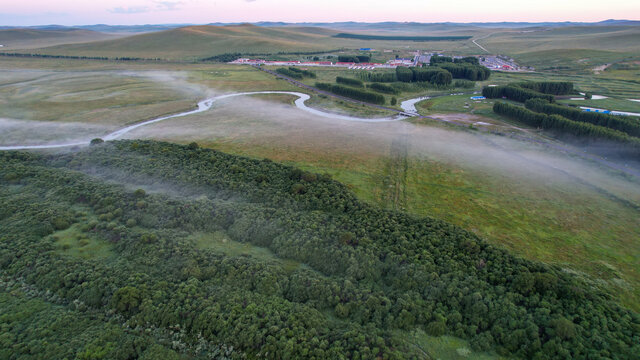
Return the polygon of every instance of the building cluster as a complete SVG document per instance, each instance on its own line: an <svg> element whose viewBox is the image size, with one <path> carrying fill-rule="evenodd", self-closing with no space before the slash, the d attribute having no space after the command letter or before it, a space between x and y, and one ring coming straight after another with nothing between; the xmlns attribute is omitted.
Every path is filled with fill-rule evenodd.
<svg viewBox="0 0 640 360"><path fill-rule="evenodd" d="M289 60L279 61L272 61L260 59L240 58L229 63L233 64L256 65L279 66L305 66L312 67L316 66L331 67L340 67L352 69L372 70L378 68L395 68L399 66L407 67L418 66L421 64L429 64L432 56L446 56L446 55L435 53L424 53L416 52L414 58L400 58L389 60L384 63L366 63L344 62L320 61L293 61ZM533 69L523 69L511 59L507 59L496 56L478 56L480 64L492 70L511 71L525 71ZM462 58L462 56L455 56L452 58Z"/></svg>
<svg viewBox="0 0 640 360"><path fill-rule="evenodd" d="M318 61L271 61L259 59L240 58L229 63L231 64L258 65L277 66L324 66L343 67L351 69L355 69L372 70L376 68L394 68L398 66L412 66L414 61L403 59L390 60L386 63L366 63L344 62Z"/></svg>

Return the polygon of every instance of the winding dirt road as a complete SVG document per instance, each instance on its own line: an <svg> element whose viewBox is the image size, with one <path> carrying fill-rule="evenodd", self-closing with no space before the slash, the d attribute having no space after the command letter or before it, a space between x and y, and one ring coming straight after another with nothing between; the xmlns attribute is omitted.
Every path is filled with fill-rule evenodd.
<svg viewBox="0 0 640 360"><path fill-rule="evenodd" d="M233 97L266 94L282 94L293 95L299 97L295 101L295 106L300 109L318 116L345 121L364 122L372 123L398 121L408 118L401 114L393 117L379 118L361 118L331 113L309 107L304 103L311 98L308 94L298 92L282 91L259 91L257 92L248 92L228 94L206 99L197 104L198 108L196 109L167 116L156 118L125 127L103 136L102 139L107 140L114 140L138 128L159 122L169 119L186 116L203 112L208 110L218 101ZM0 150L18 150L41 149L49 149L88 145L91 139L87 139L82 141L58 143L38 145L24 145L0 146Z"/></svg>

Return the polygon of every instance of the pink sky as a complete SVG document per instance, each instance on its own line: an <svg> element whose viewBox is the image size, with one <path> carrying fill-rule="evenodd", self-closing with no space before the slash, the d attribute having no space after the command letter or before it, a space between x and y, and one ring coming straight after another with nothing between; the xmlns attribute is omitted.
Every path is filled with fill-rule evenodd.
<svg viewBox="0 0 640 360"><path fill-rule="evenodd" d="M102 23L111 24L143 24L278 21L293 22L386 21L446 22L541 21L598 21L611 18L620 19L640 19L640 1L626 0L539 0L535 1L505 0L474 1L462 0L431 1L427 0L208 0L112 0L90 1L66 0L30 0L26 1L0 0L0 25L28 25L49 24L78 25Z"/></svg>

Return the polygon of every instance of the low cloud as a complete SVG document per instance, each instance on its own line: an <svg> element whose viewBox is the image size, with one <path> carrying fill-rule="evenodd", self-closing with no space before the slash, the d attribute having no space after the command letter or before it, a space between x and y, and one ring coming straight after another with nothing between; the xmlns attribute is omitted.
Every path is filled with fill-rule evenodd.
<svg viewBox="0 0 640 360"><path fill-rule="evenodd" d="M107 10L111 13L118 14L135 14L148 12L150 11L149 7L145 6L136 6L134 7L118 7Z"/></svg>
<svg viewBox="0 0 640 360"><path fill-rule="evenodd" d="M155 6L156 4L156 9L160 11L170 11L179 10L181 5L184 3L181 1L154 1Z"/></svg>

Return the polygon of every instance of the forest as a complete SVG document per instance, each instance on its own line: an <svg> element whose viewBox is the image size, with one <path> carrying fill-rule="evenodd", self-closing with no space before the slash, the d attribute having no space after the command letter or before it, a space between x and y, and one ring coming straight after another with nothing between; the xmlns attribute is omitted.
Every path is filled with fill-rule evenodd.
<svg viewBox="0 0 640 360"><path fill-rule="evenodd" d="M524 359L635 359L640 351L640 315L622 307L592 283L556 267L519 258L465 230L442 221L374 207L358 200L348 188L326 176L265 160L235 156L199 147L196 143L181 145L152 141L128 140L111 142L95 141L93 146L66 153L48 155L14 151L0 153L0 305L0 354L8 358L151 359L155 358L280 359L407 359L423 357L402 334L413 329L422 329L434 337L446 334L470 340L472 348Z"/></svg>

